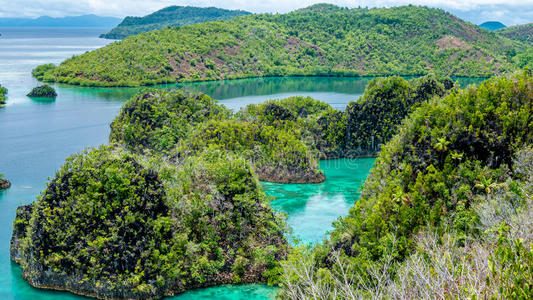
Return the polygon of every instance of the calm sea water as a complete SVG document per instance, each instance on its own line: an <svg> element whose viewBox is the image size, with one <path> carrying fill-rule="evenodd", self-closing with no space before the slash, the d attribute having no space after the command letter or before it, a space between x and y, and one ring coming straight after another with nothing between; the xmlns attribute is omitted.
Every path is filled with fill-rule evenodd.
<svg viewBox="0 0 533 300"><path fill-rule="evenodd" d="M31 70L37 65L50 62L57 63L75 54L80 54L106 45L110 42L96 37L107 29L53 28L0 28L0 84L9 89L7 106L0 109L0 170L12 183L12 187L0 193L0 299L81 299L76 296L63 292L44 291L33 288L22 279L20 268L9 260L9 244L16 207L32 202L44 188L47 181L63 163L66 157L87 147L107 143L110 122L115 117L123 103L139 89L128 88L89 88L55 85L59 95L55 101L36 101L25 97L31 88L39 84L31 75ZM321 166L328 178L323 184L311 185L263 183L267 194L276 197L272 204L275 208L287 212L294 235L304 242L317 242L324 238L334 219L347 213L348 209L358 197L359 189L373 164L373 159L322 161ZM234 110L250 103L258 103L266 100L296 95L310 96L327 102L336 108L343 109L349 101L357 99L363 92L370 78L266 78L204 83L186 84L178 86L194 91L203 91ZM175 299L266 299L274 297L275 289L260 285L244 285L240 286L225 286L194 291L181 295ZM166 85L159 88L176 88L176 85ZM464 80L463 84L476 81Z"/></svg>

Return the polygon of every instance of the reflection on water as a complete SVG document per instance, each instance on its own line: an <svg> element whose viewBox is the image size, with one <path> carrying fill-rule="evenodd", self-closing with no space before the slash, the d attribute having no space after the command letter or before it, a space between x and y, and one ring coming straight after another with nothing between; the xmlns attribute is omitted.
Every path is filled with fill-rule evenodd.
<svg viewBox="0 0 533 300"><path fill-rule="evenodd" d="M184 89L191 92L202 92L218 100L231 109L236 110L250 103L258 103L273 99L280 99L292 96L309 96L327 102L337 109L344 109L349 102L358 99L364 91L365 87L372 78L345 78L323 77L292 77L286 78L271 77L265 78L244 79L227 81L216 81L192 83L158 85L153 87L168 90ZM67 93L72 95L89 93L97 96L102 99L123 101L130 98L133 94L147 87L135 88L97 88L75 87L63 84L54 85Z"/></svg>
<svg viewBox="0 0 533 300"><path fill-rule="evenodd" d="M364 92L366 85L374 78L366 77L347 77L343 78L335 77L270 77L266 78L259 78L219 81L159 85L152 87L169 90L183 89L196 93L201 92L210 96L231 109L236 110L248 104L256 104L272 99L282 99L293 96L308 96L326 102L336 109L343 110L349 102L357 100ZM75 94L79 93L83 94L90 93L96 95L102 99L124 101L136 93L147 87L135 88L97 88L75 87L63 84L56 84L57 87L63 88L65 92ZM462 88L472 84L477 84L485 80L481 78L454 78Z"/></svg>

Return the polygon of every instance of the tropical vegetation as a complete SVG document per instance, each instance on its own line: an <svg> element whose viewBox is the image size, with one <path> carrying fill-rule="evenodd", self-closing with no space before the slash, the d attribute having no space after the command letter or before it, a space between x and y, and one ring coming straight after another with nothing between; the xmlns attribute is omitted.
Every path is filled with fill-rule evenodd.
<svg viewBox="0 0 533 300"><path fill-rule="evenodd" d="M54 88L49 85L45 84L34 88L26 95L29 97L46 97L53 98L57 96L57 94Z"/></svg>
<svg viewBox="0 0 533 300"><path fill-rule="evenodd" d="M11 185L11 183L6 179L2 173L0 173L0 190L6 189L10 187Z"/></svg>
<svg viewBox="0 0 533 300"><path fill-rule="evenodd" d="M0 85L0 105L4 105L6 102L6 95L8 91L7 88L4 87Z"/></svg>
<svg viewBox="0 0 533 300"><path fill-rule="evenodd" d="M175 161L208 149L217 149L234 153L246 158L252 165L260 180L289 183L294 182L321 182L326 178L318 168L318 159L323 158L348 157L376 154L380 144L388 141L395 132L396 125L417 106L435 96L443 96L455 86L449 78L439 78L433 75L423 77L407 81L399 77L382 78L371 81L361 100L350 103L344 112L333 109L330 105L308 97L292 97L281 100L273 100L258 104L251 104L234 113L204 94L194 94L181 91L171 92L147 88L126 102L117 118L111 124L110 142L120 144L134 152L157 154Z"/></svg>
<svg viewBox="0 0 533 300"><path fill-rule="evenodd" d="M24 276L33 286L71 291L78 294L102 298L156 298L180 293L188 289L233 283L266 282L266 276L287 253L288 245L284 236L285 223L272 209L251 167L246 160L223 151L209 149L183 160L177 165L153 157L137 155L116 146L103 146L71 156L56 174L36 202L18 209L11 244L11 257L22 266Z"/></svg>
<svg viewBox="0 0 533 300"><path fill-rule="evenodd" d="M530 24L525 24L521 25L511 26L498 30L497 32L502 35L511 39L520 41L527 44L532 45L533 43L533 23L528 23Z"/></svg>
<svg viewBox="0 0 533 300"><path fill-rule="evenodd" d="M182 6L169 6L143 17L127 17L117 26L107 33L100 36L101 38L114 39L122 39L129 36L141 33L168 27L174 27L193 24L210 21L225 20L238 16L252 14L248 12L239 10L230 10L211 7L204 8L200 7Z"/></svg>
<svg viewBox="0 0 533 300"><path fill-rule="evenodd" d="M279 182L295 182L324 181L324 175L318 168L317 157L310 148L287 128L277 128L271 125L237 120L229 110L204 94L192 94L181 91L169 92L153 89L148 89L131 98L123 107L119 115L111 124L110 142L122 144L134 151L162 155L172 160L177 160L208 149L216 149L233 152L248 159L253 166L260 179Z"/></svg>
<svg viewBox="0 0 533 300"><path fill-rule="evenodd" d="M36 68L34 74L39 80L87 86L137 86L176 82L275 76L367 76L392 75L421 75L433 72L439 75L456 76L485 77L517 69L514 57L527 49L526 45L482 29L440 9L412 6L367 9L363 8L349 9L323 4L313 6L286 14L267 14L243 16L229 20L210 22L158 30L132 36L104 47L66 60L58 66L47 65Z"/></svg>
<svg viewBox="0 0 533 300"><path fill-rule="evenodd" d="M459 90L451 79L432 74L411 80L395 77L373 79L362 97L340 112L310 97L294 97L249 105L234 113L204 94L145 89L126 102L111 126L110 144L69 157L35 203L18 208L11 246L11 257L22 266L24 276L33 286L68 290L83 295L112 298L147 298L178 294L189 289L228 283L267 282L281 285L281 298L305 299L309 298L332 299L356 297L415 298L431 295L446 297L531 298L532 285L532 228L533 132L533 75L528 70L490 79L477 87ZM286 238L287 229L282 217L274 213L257 179L281 182L317 182L325 179L318 167L318 159L378 153L378 158L359 199L346 217L337 220L328 239L315 246L298 245L290 250Z"/></svg>
<svg viewBox="0 0 533 300"><path fill-rule="evenodd" d="M533 141L533 77L529 70L515 74L492 78L479 86L461 90L452 90L447 96L422 103L401 125L396 134L382 149L374 167L364 186L362 194L347 216L336 221L328 239L318 246L295 248L284 263L279 280L282 298L302 299L373 298L421 298L428 297L457 298L508 298L525 299L533 297L533 237L532 233Z"/></svg>

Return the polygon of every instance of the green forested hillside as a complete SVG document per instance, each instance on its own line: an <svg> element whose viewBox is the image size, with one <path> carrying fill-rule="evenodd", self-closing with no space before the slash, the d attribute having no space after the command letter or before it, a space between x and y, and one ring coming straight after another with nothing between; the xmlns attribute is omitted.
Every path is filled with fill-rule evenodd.
<svg viewBox="0 0 533 300"><path fill-rule="evenodd" d="M109 32L99 37L110 39L122 39L128 36L159 29L170 27L187 25L210 21L221 20L226 20L238 16L252 14L248 12L239 10L230 10L211 7L206 8L186 6L170 6L143 17L127 17L116 27Z"/></svg>
<svg viewBox="0 0 533 300"><path fill-rule="evenodd" d="M347 216L338 220L328 240L311 250L303 248L296 249L284 264L284 274L281 281L283 298L299 299L316 297L320 299L369 298L386 298L413 299L436 295L446 298L508 298L527 299L533 296L532 282L533 276L533 241L531 217L533 213L533 111L533 78L529 70L521 73L490 79L476 88L471 87L463 91L453 91L447 96L422 104L403 123L394 137L382 150L369 177L365 183L362 194Z"/></svg>
<svg viewBox="0 0 533 300"><path fill-rule="evenodd" d="M511 39L520 41L526 43L531 44L529 45L533 44L533 23L529 23L529 24L520 25L507 27L499 30L497 32Z"/></svg>
<svg viewBox="0 0 533 300"><path fill-rule="evenodd" d="M185 81L212 80L263 76L310 75L330 76L419 75L433 71L437 74L459 76L487 76L515 69L513 57L525 49L524 45L479 28L439 9L412 6L372 9L345 9L327 5L318 5L286 14L270 14L246 16L224 21L210 22L176 28L167 28L130 37L102 48L67 60L55 68L48 66L35 69L34 75L41 80L83 85L114 86L134 86Z"/></svg>

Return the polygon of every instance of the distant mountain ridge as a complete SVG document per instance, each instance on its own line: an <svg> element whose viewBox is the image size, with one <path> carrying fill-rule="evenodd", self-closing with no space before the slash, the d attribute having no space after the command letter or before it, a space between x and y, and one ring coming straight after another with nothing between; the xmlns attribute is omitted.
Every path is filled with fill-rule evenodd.
<svg viewBox="0 0 533 300"><path fill-rule="evenodd" d="M120 23L120 18L98 16L93 14L87 14L89 15L73 16L69 16L57 18L46 16L42 16L34 19L26 18L0 18L0 27L113 27Z"/></svg>
<svg viewBox="0 0 533 300"><path fill-rule="evenodd" d="M238 16L246 15L250 15L250 12L239 10L230 10L212 7L207 8L187 6L169 6L143 17L134 17L128 16L116 27L106 34L103 34L99 37L110 39L122 39L128 36L163 28L168 27L174 27L199 23L208 21L225 20Z"/></svg>
<svg viewBox="0 0 533 300"><path fill-rule="evenodd" d="M506 28L507 26L500 22L496 21L487 21L489 22L485 22L479 25L479 27L492 31L498 30L499 29Z"/></svg>

